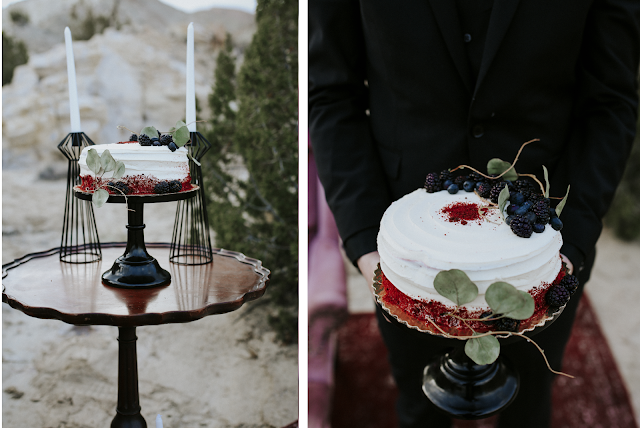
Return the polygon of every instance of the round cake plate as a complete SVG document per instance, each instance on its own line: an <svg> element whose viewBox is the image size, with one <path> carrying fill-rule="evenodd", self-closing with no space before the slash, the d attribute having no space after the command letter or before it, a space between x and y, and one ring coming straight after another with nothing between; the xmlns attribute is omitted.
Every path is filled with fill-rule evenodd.
<svg viewBox="0 0 640 428"><path fill-rule="evenodd" d="M444 334L431 323L417 319L406 313L396 306L383 302L386 291L382 283L382 273L379 263L374 275L372 288L377 302L383 310L383 315L388 315L400 325L427 334L450 339L457 339L461 342L452 342L452 350L438 355L428 363L423 372L422 389L429 400L438 408L453 418L471 420L486 418L506 408L515 398L519 389L519 374L511 362L503 356L499 356L497 360L487 365L478 365L465 355L463 341L467 338L462 338L450 333ZM544 315L534 323L518 332L527 336L531 336L547 328L562 312L566 305ZM503 345L523 338L510 333L503 335L497 335Z"/></svg>
<svg viewBox="0 0 640 428"><path fill-rule="evenodd" d="M102 274L102 282L107 285L122 288L139 289L166 286L171 282L171 274L160 266L157 260L147 252L143 232L145 225L143 220L144 204L184 200L196 196L200 186L193 186L190 190L176 193L133 195L110 195L106 202L113 203L126 203L128 216L127 233L127 244L124 254L116 259L111 268ZM93 192L85 192L77 185L74 189L75 196L80 199L91 201L93 197Z"/></svg>

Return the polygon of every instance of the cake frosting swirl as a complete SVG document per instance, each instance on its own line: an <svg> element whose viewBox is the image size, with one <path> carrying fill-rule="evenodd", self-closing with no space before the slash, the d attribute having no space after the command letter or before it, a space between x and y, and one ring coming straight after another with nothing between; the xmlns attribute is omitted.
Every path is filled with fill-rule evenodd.
<svg viewBox="0 0 640 428"><path fill-rule="evenodd" d="M443 212L443 208L456 204L488 206L476 193L450 194L446 191L430 193L423 189L418 189L396 201L386 211L382 219L378 236L378 247L381 269L385 277L400 291L412 299L439 302L453 309L456 305L436 292L433 283L435 277L441 270L460 269L479 287L478 298L462 307L474 312L489 309L484 297L486 289L493 283L499 281L508 282L520 290L527 292L545 285L549 286L556 278L562 266L559 251L562 244L561 233L547 226L543 233L536 233L528 239L523 239L515 235L502 219L496 209L488 210L485 217L474 221L453 221Z"/></svg>

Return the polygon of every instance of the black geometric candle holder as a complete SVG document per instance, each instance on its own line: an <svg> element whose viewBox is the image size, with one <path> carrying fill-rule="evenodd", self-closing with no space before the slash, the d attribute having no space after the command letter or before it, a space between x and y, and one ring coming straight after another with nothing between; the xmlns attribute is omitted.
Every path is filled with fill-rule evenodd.
<svg viewBox="0 0 640 428"><path fill-rule="evenodd" d="M68 160L67 186L63 227L60 248L60 261L68 263L90 263L100 261L102 256L92 203L91 201L80 200L74 196L73 188L80 183L80 170L78 162L83 147L94 145L93 141L82 132L69 133L58 145L58 148Z"/></svg>
<svg viewBox="0 0 640 428"><path fill-rule="evenodd" d="M178 201L170 249L170 261L175 264L186 265L199 265L210 263L213 259L213 255L210 235L208 215L206 205L201 167L190 159L190 171L192 183L200 187L195 197L186 200ZM199 132L190 132L191 145L186 146L192 158L200 161L206 152L210 149L211 145Z"/></svg>

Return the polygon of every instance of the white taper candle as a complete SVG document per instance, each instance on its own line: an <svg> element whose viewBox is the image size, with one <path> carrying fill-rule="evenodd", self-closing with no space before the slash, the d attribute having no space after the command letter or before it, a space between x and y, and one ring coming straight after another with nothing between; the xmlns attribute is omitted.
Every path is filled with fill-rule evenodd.
<svg viewBox="0 0 640 428"><path fill-rule="evenodd" d="M186 76L186 122L188 126L188 130L191 132L196 132L196 122L195 94L194 71L194 32L193 23L190 23L188 27L187 42L187 53Z"/></svg>
<svg viewBox="0 0 640 428"><path fill-rule="evenodd" d="M163 428L163 424L162 419L160 414L158 414L156 418L156 428Z"/></svg>
<svg viewBox="0 0 640 428"><path fill-rule="evenodd" d="M77 87L76 81L75 64L72 43L71 33L69 27L66 27L64 31L65 38L68 80L69 95L70 109L71 132L81 132L80 116L79 109Z"/></svg>

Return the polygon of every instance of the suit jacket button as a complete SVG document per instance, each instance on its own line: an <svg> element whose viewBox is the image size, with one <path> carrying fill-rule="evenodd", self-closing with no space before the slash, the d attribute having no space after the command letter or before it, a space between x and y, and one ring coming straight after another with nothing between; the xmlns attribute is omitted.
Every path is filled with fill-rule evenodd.
<svg viewBox="0 0 640 428"><path fill-rule="evenodd" d="M474 126L472 130L472 135L476 138L480 138L484 136L484 128L482 125L478 124Z"/></svg>

